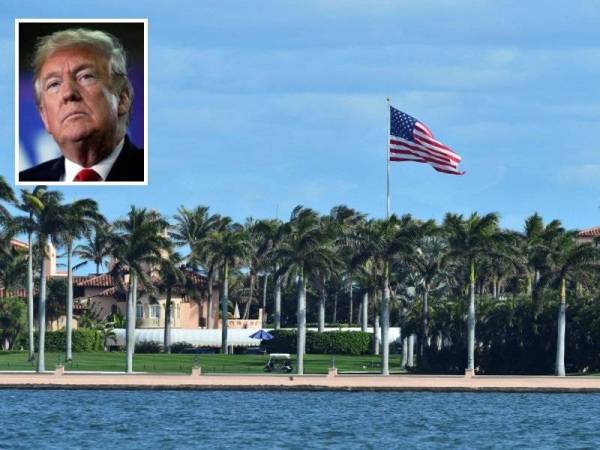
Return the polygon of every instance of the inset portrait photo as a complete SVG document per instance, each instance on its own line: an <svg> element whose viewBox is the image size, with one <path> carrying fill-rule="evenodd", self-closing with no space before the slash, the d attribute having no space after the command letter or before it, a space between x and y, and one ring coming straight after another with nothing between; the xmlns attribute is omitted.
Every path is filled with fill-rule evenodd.
<svg viewBox="0 0 600 450"><path fill-rule="evenodd" d="M146 185L148 180L147 105L147 21L143 19L80 20L16 19L15 24L15 184L78 185L86 184L101 185Z"/></svg>

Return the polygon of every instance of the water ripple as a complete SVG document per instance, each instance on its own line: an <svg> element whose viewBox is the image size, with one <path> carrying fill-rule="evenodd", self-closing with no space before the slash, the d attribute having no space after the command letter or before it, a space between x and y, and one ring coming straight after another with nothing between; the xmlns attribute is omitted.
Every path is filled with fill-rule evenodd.
<svg viewBox="0 0 600 450"><path fill-rule="evenodd" d="M579 449L600 447L600 394L446 393L406 392L402 393L336 392L126 391L72 391L0 390L1 449L41 448L54 449L74 448L91 449L117 446L129 449L245 448L328 449L444 448L513 449Z"/></svg>

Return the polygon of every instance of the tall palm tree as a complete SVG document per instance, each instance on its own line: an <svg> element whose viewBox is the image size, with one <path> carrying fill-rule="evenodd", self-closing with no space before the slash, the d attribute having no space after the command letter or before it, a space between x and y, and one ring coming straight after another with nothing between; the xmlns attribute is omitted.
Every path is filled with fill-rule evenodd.
<svg viewBox="0 0 600 450"><path fill-rule="evenodd" d="M405 257L413 252L413 242L418 238L420 229L410 215L406 215L400 218L392 214L388 219L380 220L372 220L366 223L357 230L355 245L357 249L355 261L370 262L377 269L378 289L381 293L381 303L380 307L381 321L381 343L382 375L389 376L389 316L390 294L390 265L393 260Z"/></svg>
<svg viewBox="0 0 600 450"><path fill-rule="evenodd" d="M305 350L306 330L306 280L326 276L333 272L339 264L339 259L330 240L324 233L320 223L319 215L314 210L298 205L291 213L290 221L285 224L282 230L284 237L280 243L273 251L273 256L279 267L277 277L287 275L296 279L297 303L297 374L303 374L303 366Z"/></svg>
<svg viewBox="0 0 600 450"><path fill-rule="evenodd" d="M434 228L426 232L424 237L417 242L418 247L414 253L410 256L410 264L412 269L416 271L420 278L420 284L422 288L422 305L421 332L418 340L420 357L423 358L425 353L425 349L428 345L429 337L429 295L436 282L444 282L438 278L442 273L445 266L449 261L447 257L448 245L446 240L440 236L436 236L438 230Z"/></svg>
<svg viewBox="0 0 600 450"><path fill-rule="evenodd" d="M33 294L34 290L33 281L33 236L35 232L35 218L34 213L43 209L42 197L46 190L45 186L38 185L31 191L22 188L20 199L16 205L18 209L25 212L27 216L22 216L15 218L15 224L18 230L27 234L28 248L27 287L28 334L29 336L29 361L33 361L35 356L34 345L34 313Z"/></svg>
<svg viewBox="0 0 600 450"><path fill-rule="evenodd" d="M196 271L200 265L204 270L207 277L207 293L208 299L207 328L213 328L213 285L215 281L216 272L214 262L214 258L204 249L203 244L209 233L220 225L221 218L218 214L210 215L208 207L200 206L190 210L181 205L174 216L175 222L170 228L169 235L177 247L189 247L189 252L184 258L185 263Z"/></svg>
<svg viewBox="0 0 600 450"><path fill-rule="evenodd" d="M553 282L559 285L560 300L557 318L557 339L555 365L555 374L559 376L565 376L565 342L566 320L566 299L567 283L572 276L579 271L590 273L598 273L600 269L600 248L590 243L576 243L576 232L565 232L554 237L545 273L540 279L541 285Z"/></svg>
<svg viewBox="0 0 600 450"><path fill-rule="evenodd" d="M57 234L57 240L56 244L66 247L67 261L67 288L66 311L67 316L66 325L66 360L70 362L73 358L72 353L72 326L73 304L73 268L72 264L74 244L77 239L89 234L95 224L97 228L105 221L98 211L98 205L94 200L88 199L82 199L63 206L63 227Z"/></svg>
<svg viewBox="0 0 600 450"><path fill-rule="evenodd" d="M174 289L178 287L183 287L186 279L181 267L182 267L183 258L176 252L169 248L166 254L160 259L160 263L157 267L157 276L159 279L159 289L164 292L166 297L165 302L164 336L163 343L164 352L171 353L171 333L172 323L171 319L172 313L172 294Z"/></svg>
<svg viewBox="0 0 600 450"><path fill-rule="evenodd" d="M469 301L467 321L467 370L473 372L475 368L475 359L474 355L475 343L475 298L476 262L481 258L496 253L495 246L498 242L499 232L499 216L495 213L490 213L482 217L473 212L466 220L462 215L448 213L445 217L443 225L447 233L450 250L448 255L453 258L462 260L467 265L469 284Z"/></svg>
<svg viewBox="0 0 600 450"><path fill-rule="evenodd" d="M228 218L222 219L218 230L214 230L209 233L206 239L201 242L206 251L213 256L213 261L217 261L223 272L223 278L221 298L222 334L222 350L224 354L228 354L228 314L229 292L229 271L237 266L248 257L251 251L251 245L247 233L241 225L234 223Z"/></svg>
<svg viewBox="0 0 600 450"><path fill-rule="evenodd" d="M352 266L352 248L348 244L358 226L365 221L367 215L345 205L339 205L332 208L328 216L324 217L325 221L330 222L336 237L336 245L340 258L342 259L345 270L342 276L344 282L348 287L348 323L353 324L353 279L355 267Z"/></svg>
<svg viewBox="0 0 600 450"><path fill-rule="evenodd" d="M135 345L135 328L138 282L150 289L152 289L148 274L154 266L160 263L163 252L168 248L169 242L165 235L168 224L158 212L132 206L126 218L115 221L113 225L115 233L112 238L111 253L114 258L115 263L111 272L118 283L122 285L125 273L129 275L129 280L127 289L126 332L126 371L130 374L133 370L133 356Z"/></svg>
<svg viewBox="0 0 600 450"><path fill-rule="evenodd" d="M278 242L279 235L278 231L281 225L280 220L270 219L264 219L255 221L249 231L255 243L253 254L251 258L251 264L255 269L257 273L262 271L263 277L262 302L263 316L263 328L267 324L267 286L270 275L276 271L271 257L271 251ZM279 292L279 305L275 305L274 317L277 329L279 327L280 319L280 291ZM280 288L279 280L275 280L276 286L276 290Z"/></svg>
<svg viewBox="0 0 600 450"><path fill-rule="evenodd" d="M65 225L65 207L61 204L62 198L61 192L43 190L38 192L40 201L42 208L33 210L33 220L32 224L37 234L37 239L39 248L42 253L41 262L38 310L38 357L37 372L45 372L45 341L46 319L46 286L47 282L46 263L46 253L49 241L57 240Z"/></svg>

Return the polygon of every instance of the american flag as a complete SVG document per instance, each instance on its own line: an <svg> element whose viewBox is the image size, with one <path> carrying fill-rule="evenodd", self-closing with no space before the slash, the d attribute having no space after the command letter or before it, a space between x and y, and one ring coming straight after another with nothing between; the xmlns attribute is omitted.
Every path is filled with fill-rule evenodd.
<svg viewBox="0 0 600 450"><path fill-rule="evenodd" d="M456 175L462 175L466 172L458 171L458 165L462 158L451 149L434 138L433 134L425 125L414 118L390 106L389 160L399 162L410 161L430 164L436 171Z"/></svg>

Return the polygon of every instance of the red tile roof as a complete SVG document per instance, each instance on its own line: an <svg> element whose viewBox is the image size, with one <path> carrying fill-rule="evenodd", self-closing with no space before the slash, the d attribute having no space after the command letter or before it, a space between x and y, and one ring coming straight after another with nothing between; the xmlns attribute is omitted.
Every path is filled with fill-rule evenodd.
<svg viewBox="0 0 600 450"><path fill-rule="evenodd" d="M7 291L2 287L0 287L0 298L13 297L17 297L26 298L27 296L27 290L25 289L18 289L11 291Z"/></svg>
<svg viewBox="0 0 600 450"><path fill-rule="evenodd" d="M110 288L105 290L96 295L96 296L101 297L114 297L115 299L123 301L126 300L126 295L122 292L120 292L116 287L112 287Z"/></svg>
<svg viewBox="0 0 600 450"><path fill-rule="evenodd" d="M600 227L595 227L583 230L582 230L578 233L578 237L600 237Z"/></svg>
<svg viewBox="0 0 600 450"><path fill-rule="evenodd" d="M199 287L203 286L206 282L206 277L203 275L199 274L196 272L190 270L184 269L185 276L189 277L189 278L194 286Z"/></svg>
<svg viewBox="0 0 600 450"><path fill-rule="evenodd" d="M74 279L74 284L81 287L91 287L110 288L115 284L113 279L111 275L107 274L102 274L100 275L96 275L85 277L78 277L82 279L76 282Z"/></svg>

